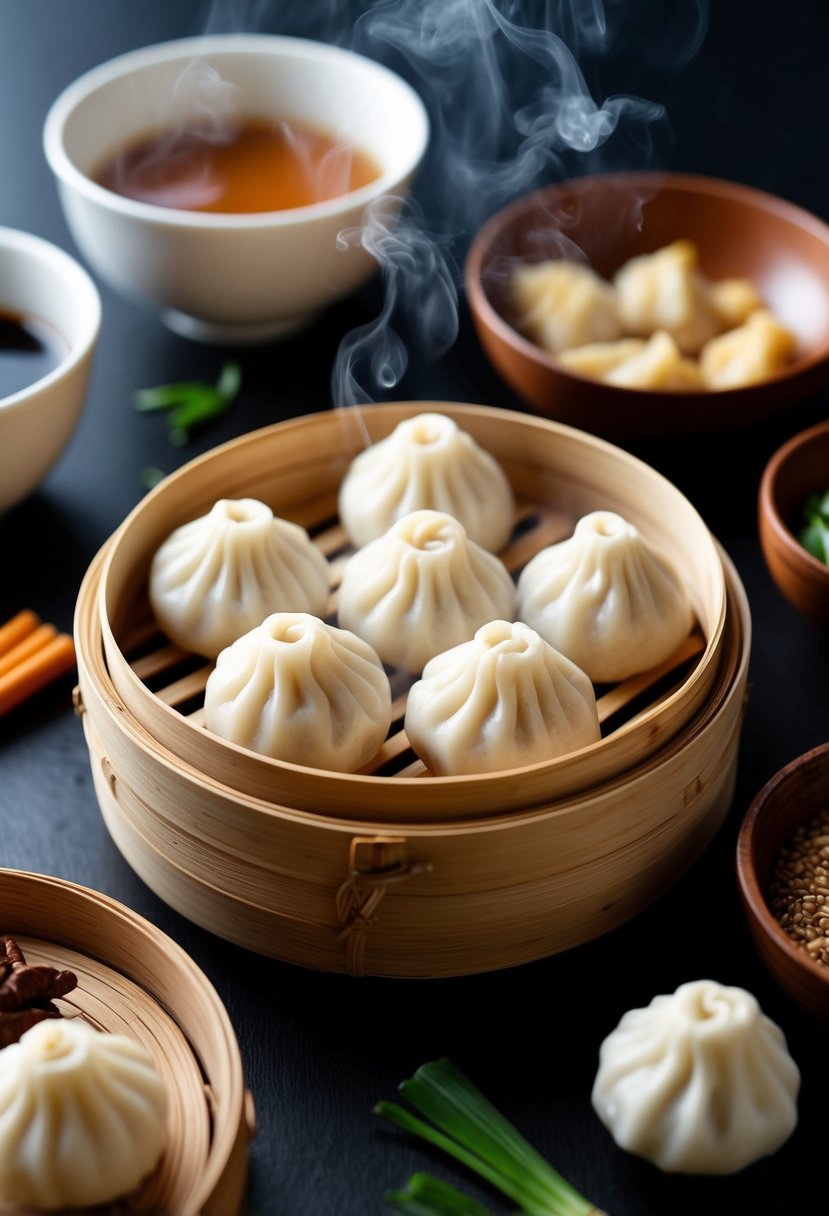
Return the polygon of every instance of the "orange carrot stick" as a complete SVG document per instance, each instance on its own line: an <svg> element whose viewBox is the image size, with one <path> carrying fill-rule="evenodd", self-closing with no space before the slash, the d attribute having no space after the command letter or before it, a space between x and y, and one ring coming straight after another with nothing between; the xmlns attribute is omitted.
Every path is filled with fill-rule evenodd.
<svg viewBox="0 0 829 1216"><path fill-rule="evenodd" d="M0 655L4 654L36 629L40 624L40 618L31 610L25 608L0 628Z"/></svg>
<svg viewBox="0 0 829 1216"><path fill-rule="evenodd" d="M5 675L0 678L0 715L4 714L72 668L75 662L75 652L72 638L65 634L61 634Z"/></svg>
<svg viewBox="0 0 829 1216"><path fill-rule="evenodd" d="M0 655L0 676L4 676L25 660L42 648L58 634L54 625L46 624L40 626L15 646L4 654Z"/></svg>

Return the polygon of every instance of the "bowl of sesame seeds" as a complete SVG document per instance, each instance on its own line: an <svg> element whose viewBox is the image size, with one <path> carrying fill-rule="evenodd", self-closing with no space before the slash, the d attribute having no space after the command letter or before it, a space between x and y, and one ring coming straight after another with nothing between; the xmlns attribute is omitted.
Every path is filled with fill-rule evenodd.
<svg viewBox="0 0 829 1216"><path fill-rule="evenodd" d="M804 1010L829 1022L829 742L810 750L781 769L758 793L745 815L737 841L737 874L743 906L757 950L779 984Z"/></svg>

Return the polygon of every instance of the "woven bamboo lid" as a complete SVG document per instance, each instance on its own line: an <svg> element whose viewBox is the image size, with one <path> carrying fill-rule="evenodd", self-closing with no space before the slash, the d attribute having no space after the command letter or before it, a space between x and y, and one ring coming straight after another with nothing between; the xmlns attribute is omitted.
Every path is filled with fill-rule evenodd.
<svg viewBox="0 0 829 1216"><path fill-rule="evenodd" d="M482 406L411 402L331 411L275 425L214 449L168 478L131 513L106 546L98 595L100 626L109 674L117 692L143 729L196 770L247 795L313 812L382 822L459 819L527 807L575 793L632 768L680 730L703 705L716 676L726 613L725 579L716 545L699 514L674 485L635 457L595 437L542 419ZM520 769L462 777L432 777L411 756L400 721L405 705L405 684L397 692L397 725L374 761L360 774L328 773L259 756L208 733L202 725L201 697L211 666L169 645L153 624L147 597L147 571L155 550L174 527L207 511L219 497L253 496L268 502L276 513L307 526L328 556L336 556L348 543L336 518L337 489L351 460L368 443L387 435L401 420L429 409L448 414L499 459L512 483L519 503L513 540L501 556L515 574L538 549L569 534L578 517L594 509L609 509L626 516L671 559L685 577L700 629L664 669L606 690L599 709L608 724L602 741L564 757ZM88 583L79 596L76 630L88 628L91 607Z"/></svg>
<svg viewBox="0 0 829 1216"><path fill-rule="evenodd" d="M230 1020L214 988L189 956L164 933L129 909L101 893L53 877L4 869L0 871L0 927L19 942L29 963L47 963L76 972L78 988L55 1002L66 1016L79 1016L100 1030L125 1034L138 1040L149 1050L166 1084L169 1102L167 1145L157 1169L125 1203L112 1205L111 1212L150 1213L154 1216L234 1216L241 1211L247 1176L247 1144L253 1121L251 1097L245 1093L240 1054ZM2 1207L11 1216L29 1216L28 1209Z"/></svg>

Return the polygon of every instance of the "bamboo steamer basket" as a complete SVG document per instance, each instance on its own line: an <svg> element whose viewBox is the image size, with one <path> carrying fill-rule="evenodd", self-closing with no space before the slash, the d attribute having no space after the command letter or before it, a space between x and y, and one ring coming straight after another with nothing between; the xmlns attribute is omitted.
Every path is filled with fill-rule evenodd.
<svg viewBox="0 0 829 1216"><path fill-rule="evenodd" d="M80 594L76 627L80 702L98 800L108 829L130 865L160 897L201 926L246 948L293 963L331 971L401 977L455 976L516 965L572 947L612 929L642 910L689 866L716 832L732 800L747 677L751 629L747 602L737 574L724 554L728 597L723 642L710 693L691 721L656 751L622 775L528 809L432 822L420 818L381 825L367 817L317 814L254 797L198 771L148 732L120 697L107 671L97 605L104 551L93 564Z"/></svg>
<svg viewBox="0 0 829 1216"><path fill-rule="evenodd" d="M657 750L695 716L711 691L720 660L726 611L725 581L718 549L701 517L679 490L657 472L621 449L561 424L510 411L450 403L411 402L329 411L274 425L217 448L165 479L127 518L106 547L99 583L98 612L109 676L123 704L150 735L197 772L248 796L326 816L359 817L379 823L472 818L529 807L573 794L630 769ZM336 518L337 491L350 462L366 445L387 435L402 419L430 409L449 415L501 462L517 496L514 538L501 557L515 574L543 546L569 535L580 516L598 508L616 511L636 524L673 562L687 582L699 628L659 670L600 691L599 710L605 724L601 741L567 756L520 769L465 777L431 777L410 751L402 727L407 681L392 677L397 721L375 760L360 774L333 773L272 760L215 737L203 728L202 698L211 665L169 644L154 626L147 596L147 574L153 554L174 527L205 513L218 498L250 496L266 501L277 514L306 526L333 563L335 581L348 541Z"/></svg>
<svg viewBox="0 0 829 1216"><path fill-rule="evenodd" d="M214 988L188 955L160 930L124 906L98 892L53 877L4 869L0 871L0 918L4 933L17 939L29 963L47 963L76 972L78 988L54 1002L67 1017L80 1016L100 1030L135 1037L148 1049L165 1081L169 1100L167 1145L158 1167L118 1211L166 1216L233 1216L242 1212L247 1177L248 1141L253 1132L253 1104L244 1086L240 1053L229 1018ZM5 1216L32 1216L29 1208L2 1206ZM111 1209L96 1209L103 1216Z"/></svg>

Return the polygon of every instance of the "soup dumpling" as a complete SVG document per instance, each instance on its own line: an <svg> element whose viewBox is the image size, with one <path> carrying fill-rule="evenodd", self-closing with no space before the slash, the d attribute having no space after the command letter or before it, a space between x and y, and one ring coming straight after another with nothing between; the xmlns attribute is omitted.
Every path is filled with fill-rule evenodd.
<svg viewBox="0 0 829 1216"><path fill-rule="evenodd" d="M538 345L552 355L590 343L612 341L621 337L622 333L616 294L613 287L588 266L578 262L562 260L551 260L538 263L518 265L513 272L510 283L511 305L517 320L517 327Z"/></svg>
<svg viewBox="0 0 829 1216"><path fill-rule="evenodd" d="M745 324L711 340L704 348L700 357L702 376L707 387L713 389L728 389L761 382L770 378L786 367L796 355L796 338L769 311L763 309L752 314Z"/></svg>
<svg viewBox="0 0 829 1216"><path fill-rule="evenodd" d="M495 618L513 618L516 591L510 574L500 560L470 539L461 523L446 513L424 510L411 513L395 523L386 534L355 553L345 564L339 596L338 618L341 625L369 641L384 662L412 673L421 671L429 659L440 652L471 638L478 627Z"/></svg>
<svg viewBox="0 0 829 1216"><path fill-rule="evenodd" d="M518 616L578 666L596 683L615 682L659 664L670 657L692 628L693 614L683 581L665 556L645 540L635 526L617 514L598 510L579 519L572 537L542 549L526 566L518 579Z"/></svg>
<svg viewBox="0 0 829 1216"><path fill-rule="evenodd" d="M681 239L652 253L638 256L628 261L615 275L614 282L617 291L619 312L625 331L630 334L648 337L658 330L666 331L675 341L682 353L696 355L706 342L722 331L725 326L710 297L710 283L699 271L697 250L691 241Z"/></svg>
<svg viewBox="0 0 829 1216"><path fill-rule="evenodd" d="M396 520L419 509L439 510L458 518L474 541L494 553L506 544L513 527L514 500L510 483L498 462L449 416L425 412L400 422L390 435L366 449L353 460L339 490L339 517L355 547L360 547L384 534Z"/></svg>
<svg viewBox="0 0 829 1216"><path fill-rule="evenodd" d="M41 1210L90 1209L127 1195L152 1171L162 1154L166 1138L167 1095L165 1085L145 1047L128 1036L97 1031L77 1017L42 1021L24 1033L18 1042L0 1050L0 1200Z"/></svg>
<svg viewBox="0 0 829 1216"><path fill-rule="evenodd" d="M170 639L186 649L211 658L274 611L308 612L322 616L326 610L330 583L328 562L301 526L276 517L268 505L251 498L218 500L207 514L176 529L154 554L149 577L149 598L158 623Z"/></svg>
<svg viewBox="0 0 829 1216"><path fill-rule="evenodd" d="M664 331L658 331L642 345L641 350L634 352L607 371L603 378L608 383L623 387L682 392L702 389L703 383L698 364L683 355L673 337Z"/></svg>
<svg viewBox="0 0 829 1216"><path fill-rule="evenodd" d="M620 1147L644 1158L666 1172L718 1175L733 1173L780 1148L796 1127L800 1075L780 1028L763 1014L753 994L736 987L727 987L708 979L684 983L673 994L656 996L647 1007L628 1011L602 1044L592 1095L593 1107Z"/></svg>
<svg viewBox="0 0 829 1216"><path fill-rule="evenodd" d="M441 653L427 663L420 680L409 690L404 729L415 752L435 775L484 773L543 762L597 742L600 734L594 689L587 676L525 624L494 620L478 629L473 639Z"/></svg>
<svg viewBox="0 0 829 1216"><path fill-rule="evenodd" d="M391 687L378 657L369 644L353 634L304 613L274 613L221 652L205 686L205 728L225 739L276 760L332 771L355 772L378 752L391 723Z"/></svg>

